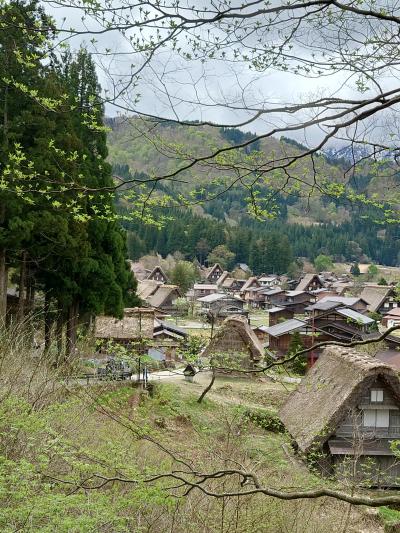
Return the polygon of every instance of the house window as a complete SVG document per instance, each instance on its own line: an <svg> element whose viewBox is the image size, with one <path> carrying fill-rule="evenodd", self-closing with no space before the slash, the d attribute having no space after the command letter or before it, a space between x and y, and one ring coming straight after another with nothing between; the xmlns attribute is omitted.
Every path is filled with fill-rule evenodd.
<svg viewBox="0 0 400 533"><path fill-rule="evenodd" d="M383 402L383 390L381 389L372 389L370 392L370 399L371 403L374 403Z"/></svg>
<svg viewBox="0 0 400 533"><path fill-rule="evenodd" d="M363 411L363 427L384 428L389 428L389 410L377 410L369 409Z"/></svg>
<svg viewBox="0 0 400 533"><path fill-rule="evenodd" d="M389 308L390 306L389 302L384 302L384 308Z"/></svg>

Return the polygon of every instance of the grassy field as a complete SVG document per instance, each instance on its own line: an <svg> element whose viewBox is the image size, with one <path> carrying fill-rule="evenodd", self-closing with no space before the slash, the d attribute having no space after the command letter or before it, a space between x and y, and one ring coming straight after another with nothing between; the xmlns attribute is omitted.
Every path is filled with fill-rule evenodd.
<svg viewBox="0 0 400 533"><path fill-rule="evenodd" d="M30 354L28 346L20 342L3 340L0 346L0 532L87 533L330 533L376 533L383 531L378 518L365 510L329 499L283 501L262 495L211 497L196 489L188 492L179 480L170 477L171 473L193 480L191 472L211 473L226 469L238 469L256 474L261 485L283 489L311 488L332 483L311 472L292 450L290 440L277 421L276 413L294 385L281 384L265 379L243 379L220 376L201 405L196 401L210 378L209 372L198 374L194 383L188 383L180 376L171 377L169 382L155 383L149 393L126 383L103 383L86 387L75 384L66 385L62 378L66 369L50 370L45 358L39 360ZM243 489L236 474L225 478L215 477L203 484L208 490L227 493Z"/></svg>
<svg viewBox="0 0 400 533"><path fill-rule="evenodd" d="M252 327L264 325L262 326L268 326L268 313L264 310L251 310L249 314L250 323Z"/></svg>

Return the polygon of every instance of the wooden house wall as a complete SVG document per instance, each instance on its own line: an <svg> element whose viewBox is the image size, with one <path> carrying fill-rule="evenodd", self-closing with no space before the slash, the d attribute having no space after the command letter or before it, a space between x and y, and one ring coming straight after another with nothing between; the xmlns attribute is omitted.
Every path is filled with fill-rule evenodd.
<svg viewBox="0 0 400 533"><path fill-rule="evenodd" d="M336 438L342 441L345 447L349 447L354 440L354 451L332 455L333 466L336 477L352 477L355 482L367 481L370 486L400 486L400 461L391 453L389 444L392 439L400 439L400 411L391 390L382 379L377 379L372 383L366 384L360 392L359 400L357 406L346 413L342 422L328 442ZM363 420L363 410L373 410L377 412L381 410L389 411L389 423L387 427L372 427L364 426ZM371 402L371 391L374 389L383 391L383 400L379 402ZM358 457L355 464L354 456ZM370 447L374 448L373 453Z"/></svg>
<svg viewBox="0 0 400 533"><path fill-rule="evenodd" d="M400 438L400 412L397 406L390 389L382 381L377 381L363 390L357 408L347 413L345 418L336 431L336 436L341 437L352 437L355 433L363 435L374 435L379 438ZM389 410L389 426L385 428L365 427L363 424L362 413L362 409L382 409ZM383 402L371 402L371 398L370 393L371 389L376 389L383 390Z"/></svg>
<svg viewBox="0 0 400 533"><path fill-rule="evenodd" d="M214 294L219 291L217 287L214 288L198 288L194 289L194 294L195 298L197 298L210 295L210 294Z"/></svg>
<svg viewBox="0 0 400 533"><path fill-rule="evenodd" d="M282 335L278 337L269 336L269 344L268 346L270 350L276 351L282 354L287 353L290 345L293 334L287 333L289 334ZM301 340L304 347L308 347L312 346L313 342L313 337L310 335L301 335Z"/></svg>
<svg viewBox="0 0 400 533"><path fill-rule="evenodd" d="M294 314L292 310L288 309L282 309L284 310L278 312L272 313L269 314L269 326L273 326L282 321L282 319L289 319L293 318Z"/></svg>
<svg viewBox="0 0 400 533"><path fill-rule="evenodd" d="M290 336L288 333L287 335L283 335L279 337L277 337L269 336L269 349L275 351L283 353L287 352L290 342Z"/></svg>
<svg viewBox="0 0 400 533"><path fill-rule="evenodd" d="M253 330L258 339L263 343L268 339L268 335L267 333L262 331L258 329L254 330Z"/></svg>
<svg viewBox="0 0 400 533"><path fill-rule="evenodd" d="M318 277L314 277L306 286L307 287L303 290L316 290L324 287L323 282L322 284Z"/></svg>
<svg viewBox="0 0 400 533"><path fill-rule="evenodd" d="M312 302L310 300L303 302L289 302L286 300L285 304L285 308L289 310L295 314L305 314L305 308L309 306Z"/></svg>
<svg viewBox="0 0 400 533"><path fill-rule="evenodd" d="M207 278L210 282L214 282L218 280L221 276L223 274L223 270L219 268L215 268L207 277Z"/></svg>
<svg viewBox="0 0 400 533"><path fill-rule="evenodd" d="M161 271L157 269L154 272L148 279L149 279L160 282L165 283L168 281Z"/></svg>
<svg viewBox="0 0 400 533"><path fill-rule="evenodd" d="M287 297L286 296L284 292L276 294L268 296L266 296L265 301L266 304L271 307L275 306L279 306L280 303L285 302Z"/></svg>
<svg viewBox="0 0 400 533"><path fill-rule="evenodd" d="M400 303L396 300L396 296L393 294L389 294L385 299L377 310L380 314L385 314L389 312L393 309L399 307L400 307Z"/></svg>
<svg viewBox="0 0 400 533"><path fill-rule="evenodd" d="M322 327L326 324L335 322L343 324L347 327L353 328L359 331L364 331L368 330L371 326L371 324L358 324L356 321L352 320L345 316L339 314L334 311L323 315L315 316L314 321L314 325L317 327Z"/></svg>

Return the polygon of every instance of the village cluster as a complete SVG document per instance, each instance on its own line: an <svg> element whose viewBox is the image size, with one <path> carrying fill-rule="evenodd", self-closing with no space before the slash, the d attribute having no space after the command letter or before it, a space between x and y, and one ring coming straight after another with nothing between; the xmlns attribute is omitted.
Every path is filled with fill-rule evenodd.
<svg viewBox="0 0 400 533"><path fill-rule="evenodd" d="M400 324L400 304L396 286L364 283L355 295L354 281L350 275L338 277L332 273L306 274L298 281L275 275L250 276L244 264L240 266L247 275L244 280L233 278L217 264L203 271L203 279L183 294L176 285L171 284L160 266L148 272L133 263L132 267L138 280L138 292L144 305L140 308L126 309L122 320L98 316L96 323L96 337L103 341L113 341L129 346L146 338L150 340L145 351L150 357L167 365L181 364L185 358L183 347L190 337L187 330L174 324L173 319L179 312L175 301L186 298L207 326L207 337L200 356L214 360L214 365L247 371L262 367L269 361L278 361L287 355L293 336L297 335L305 349L325 341L353 342L378 339L388 327ZM400 437L400 383L398 375L400 368L400 337L394 332L377 344L373 354L335 346L310 350L306 355L308 371L296 390L291 394L279 413L280 418L298 450L325 473L339 472L343 475L350 469L360 482L378 486L398 486L400 477L400 465L394 444ZM265 318L265 324L252 325L251 320L255 313ZM192 379L195 371L188 370L188 377ZM215 362L224 353L228 358Z"/></svg>
<svg viewBox="0 0 400 533"><path fill-rule="evenodd" d="M234 278L218 264L202 270L203 279L183 294L177 285L170 284L167 276L161 267L157 266L151 271L146 271L140 263L132 263L132 269L138 281L138 293L144 307L126 310L124 319L119 321L109 317L97 318L96 338L129 342L142 336L153 339L152 356L157 359L170 362L180 358L178 347L188 335L187 328L176 326L169 318L179 314L178 301L186 301L188 306L196 309L199 318L211 329L226 326L226 320L232 317L242 317L249 325L262 346L263 352L273 357L280 357L287 353L294 334L300 335L302 345L306 348L324 341L335 341L346 342L377 338L384 329L400 323L400 303L395 285L379 285L367 282L358 288L358 295L354 295L354 281L350 275L337 276L331 272L316 274L307 273L299 280L291 280L285 276L267 275L251 276L246 265L237 266L243 271L243 279ZM383 361L389 361L400 369L400 337L388 334L380 351L375 355ZM309 367L319 357L319 350L308 353ZM252 325L252 315L255 311L262 316L262 324Z"/></svg>

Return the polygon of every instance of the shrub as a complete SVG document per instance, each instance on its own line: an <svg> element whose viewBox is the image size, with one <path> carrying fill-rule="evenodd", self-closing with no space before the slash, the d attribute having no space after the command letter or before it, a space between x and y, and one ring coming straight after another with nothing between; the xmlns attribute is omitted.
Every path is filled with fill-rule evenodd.
<svg viewBox="0 0 400 533"><path fill-rule="evenodd" d="M275 433L283 433L285 430L284 426L277 414L273 411L260 409L246 409L244 413L244 418L249 421L261 428Z"/></svg>

